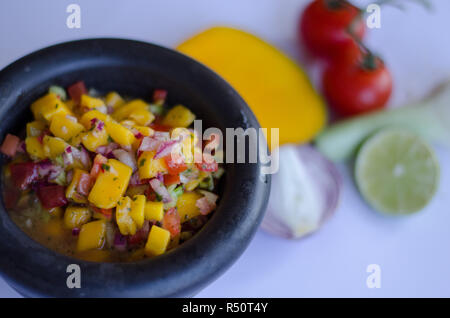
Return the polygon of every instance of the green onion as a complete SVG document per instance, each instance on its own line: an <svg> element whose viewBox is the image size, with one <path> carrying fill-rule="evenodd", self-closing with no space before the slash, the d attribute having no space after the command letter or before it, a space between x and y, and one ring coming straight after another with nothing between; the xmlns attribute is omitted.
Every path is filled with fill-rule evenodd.
<svg viewBox="0 0 450 318"><path fill-rule="evenodd" d="M214 181L212 175L210 175L202 181L199 185L200 188L205 189L211 191L214 189Z"/></svg>
<svg viewBox="0 0 450 318"><path fill-rule="evenodd" d="M331 126L325 130L316 138L315 143L318 149L327 157L333 161L342 161L351 158L356 152L358 148L365 139L375 132L386 127L402 127L410 130L416 133L431 142L435 142L450 146L450 84L447 84L439 90L436 94L421 102L407 106L382 111L365 115L340 122Z"/></svg>
<svg viewBox="0 0 450 318"><path fill-rule="evenodd" d="M162 115L164 112L164 107L161 105L154 104L150 104L149 106L150 110L153 114L160 115Z"/></svg>

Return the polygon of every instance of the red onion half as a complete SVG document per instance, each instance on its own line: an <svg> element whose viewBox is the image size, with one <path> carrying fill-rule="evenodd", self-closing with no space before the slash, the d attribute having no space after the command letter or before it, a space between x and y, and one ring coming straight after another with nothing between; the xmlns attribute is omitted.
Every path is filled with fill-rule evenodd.
<svg viewBox="0 0 450 318"><path fill-rule="evenodd" d="M299 146L286 145L280 148L280 167L278 172L272 175L272 188L266 213L261 226L266 232L289 239L295 239L303 237L317 231L334 212L338 205L341 189L341 178L335 166L313 147L309 145ZM308 195L314 194L314 198L308 197L300 198L292 200L292 194L299 191L299 186L289 187L293 181L300 176L305 180L297 180L299 185L304 184L303 194ZM305 214L304 211L311 213L303 204L308 200L316 208L315 215ZM289 206L287 202L298 203L298 205ZM301 169L302 173L294 174L296 169ZM298 208L299 214L293 213ZM299 165L294 170L293 165Z"/></svg>

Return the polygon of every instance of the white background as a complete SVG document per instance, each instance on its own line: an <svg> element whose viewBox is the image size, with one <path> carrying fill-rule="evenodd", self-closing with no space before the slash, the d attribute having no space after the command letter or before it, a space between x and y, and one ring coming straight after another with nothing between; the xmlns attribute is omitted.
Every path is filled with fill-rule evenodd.
<svg viewBox="0 0 450 318"><path fill-rule="evenodd" d="M442 174L440 189L432 202L422 213L406 218L391 218L379 215L367 207L357 192L351 179L349 166L338 166L344 177L344 185L340 206L335 215L319 233L300 241L287 241L259 232L241 258L221 277L200 293L199 297L335 297L450 296L450 151L436 147L440 159ZM215 0L120 1L104 0L87 1L41 0L37 1L19 0L1 0L0 5L0 68L35 50L58 42L89 37L110 36L137 39L172 47L191 35L210 26L224 24L242 28L258 35L282 49L294 58L298 56L296 44L296 23L301 10L308 1L296 0ZM424 96L431 88L450 77L450 1L434 0L435 12L429 12L414 4L407 5L406 12L387 7L382 10L382 29L370 31L367 38L369 45L382 55L392 71L396 83L391 105L398 106ZM66 6L71 3L79 3L82 11L82 29L67 29L66 24ZM366 288L367 266L372 263L380 264L382 273L382 285L380 289ZM14 297L19 296L0 277L0 297ZM357 2L367 4L368 0Z"/></svg>

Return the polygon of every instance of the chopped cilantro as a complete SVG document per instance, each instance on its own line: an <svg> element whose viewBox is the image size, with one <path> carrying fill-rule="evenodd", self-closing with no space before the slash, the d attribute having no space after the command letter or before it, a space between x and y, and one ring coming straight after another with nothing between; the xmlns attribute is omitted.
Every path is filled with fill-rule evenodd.
<svg viewBox="0 0 450 318"><path fill-rule="evenodd" d="M110 170L110 166L106 164L102 164L102 166L101 166L103 170L108 171Z"/></svg>

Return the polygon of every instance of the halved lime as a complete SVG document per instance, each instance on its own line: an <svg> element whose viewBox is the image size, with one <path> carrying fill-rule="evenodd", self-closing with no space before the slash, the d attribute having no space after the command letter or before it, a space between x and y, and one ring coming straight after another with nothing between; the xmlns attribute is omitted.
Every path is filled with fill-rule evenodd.
<svg viewBox="0 0 450 318"><path fill-rule="evenodd" d="M436 191L439 181L439 165L433 150L425 141L408 130L396 129L385 129L372 136L364 143L357 156L355 171L356 182L362 195L372 207L381 212L392 214L410 214L421 210L429 203Z"/></svg>

